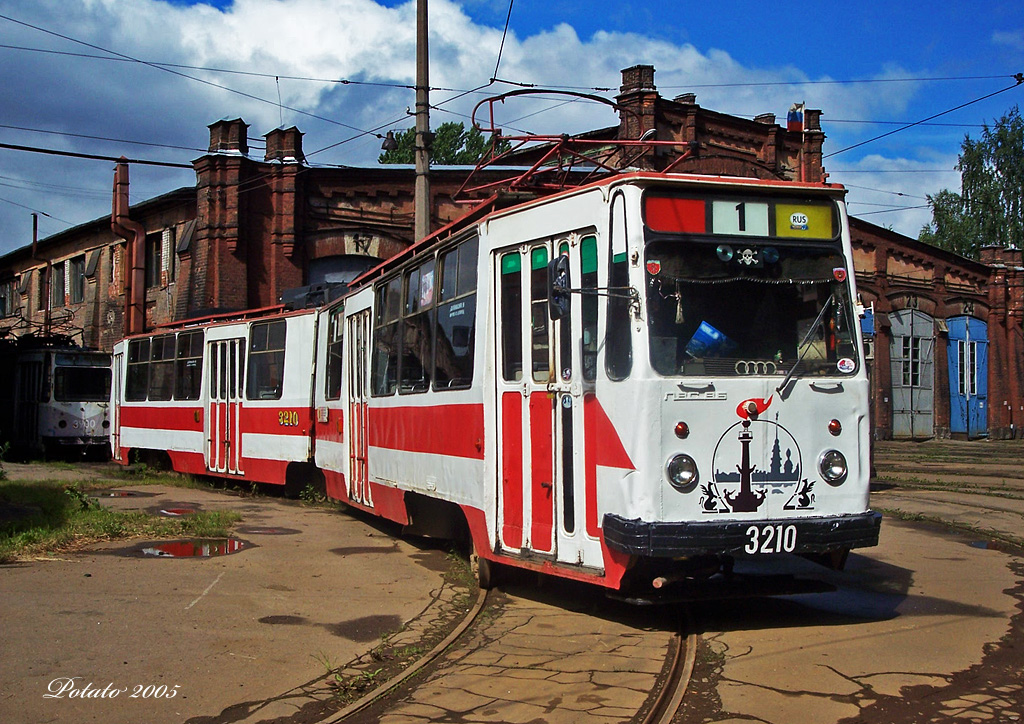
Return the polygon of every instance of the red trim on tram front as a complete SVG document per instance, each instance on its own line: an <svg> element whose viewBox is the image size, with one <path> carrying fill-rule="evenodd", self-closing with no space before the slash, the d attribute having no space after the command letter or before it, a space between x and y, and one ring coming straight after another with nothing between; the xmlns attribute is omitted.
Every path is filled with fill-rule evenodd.
<svg viewBox="0 0 1024 724"><path fill-rule="evenodd" d="M584 396L585 484L585 522L587 534L593 537L600 537L600 523L597 502L597 466L616 468L626 470L636 469L624 447L617 431L594 394L590 393Z"/></svg>

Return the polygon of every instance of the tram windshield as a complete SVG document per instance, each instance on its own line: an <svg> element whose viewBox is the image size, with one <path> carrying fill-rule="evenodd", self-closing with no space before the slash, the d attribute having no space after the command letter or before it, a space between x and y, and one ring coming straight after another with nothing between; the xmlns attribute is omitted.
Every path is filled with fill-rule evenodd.
<svg viewBox="0 0 1024 724"><path fill-rule="evenodd" d="M850 298L847 265L837 244L776 244L741 241L733 245L722 239L713 241L653 240L645 251L651 365L663 376L807 375L814 376L844 376L856 371L856 320Z"/></svg>
<svg viewBox="0 0 1024 724"><path fill-rule="evenodd" d="M97 402L110 400L111 371L109 367L96 367L80 366L78 367L56 367L54 373L54 400L65 402L85 402L90 401Z"/></svg>

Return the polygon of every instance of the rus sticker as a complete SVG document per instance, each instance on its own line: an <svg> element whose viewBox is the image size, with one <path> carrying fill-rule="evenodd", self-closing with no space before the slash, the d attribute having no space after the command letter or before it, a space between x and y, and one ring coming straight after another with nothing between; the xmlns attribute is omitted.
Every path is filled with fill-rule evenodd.
<svg viewBox="0 0 1024 724"><path fill-rule="evenodd" d="M855 367L855 363L853 359L849 358L842 358L837 362L837 366L838 370L842 373L850 373L854 371Z"/></svg>

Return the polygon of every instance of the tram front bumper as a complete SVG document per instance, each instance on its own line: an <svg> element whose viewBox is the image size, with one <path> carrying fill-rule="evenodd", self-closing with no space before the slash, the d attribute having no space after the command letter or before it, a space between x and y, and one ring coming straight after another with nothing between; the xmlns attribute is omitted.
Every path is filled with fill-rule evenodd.
<svg viewBox="0 0 1024 724"><path fill-rule="evenodd" d="M627 519L607 513L603 519L604 539L609 548L632 555L648 558L675 558L705 555L740 555L756 553L781 553L812 554L877 545L882 515L872 510L861 514L769 520L750 520L675 522L649 522L638 519ZM769 528L785 542L781 547L765 542ZM795 539L791 547L788 540L790 530L795 530Z"/></svg>

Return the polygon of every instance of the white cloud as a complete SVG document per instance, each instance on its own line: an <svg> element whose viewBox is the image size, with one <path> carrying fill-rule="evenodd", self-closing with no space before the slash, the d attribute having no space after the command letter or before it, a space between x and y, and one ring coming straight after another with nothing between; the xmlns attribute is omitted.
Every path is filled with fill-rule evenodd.
<svg viewBox="0 0 1024 724"><path fill-rule="evenodd" d="M256 147L262 135L283 122L304 131L306 153L347 140L332 151L313 155L312 161L349 164L374 163L380 140L358 133L391 122L402 128L413 125L405 110L414 103L410 89L233 75L186 69L161 70L140 64L0 49L8 73L0 93L0 115L8 125L202 148L208 144L207 125L222 117L243 117ZM150 61L307 77L412 85L415 77L415 1L387 9L371 0L237 0L224 11L205 5L182 7L155 0L68 0L58 3L17 3L3 14L132 57ZM795 100L823 110L829 151L866 136L860 128L828 124L828 118L867 118L901 113L918 90L916 84L798 84L802 81L825 80L794 66L748 68L723 50L706 50L632 33L599 31L582 40L571 25L564 23L529 37L507 36L498 75L503 79L546 86L611 87L610 99L617 95L621 69L642 63L656 66L656 85L667 98L692 89L704 108L747 116L772 111L781 118ZM0 187L0 197L78 223L109 214L109 202L96 196L96 190L109 187L110 164L3 151L4 176L26 180L19 188ZM431 85L464 90L486 84L494 70L502 29L476 25L455 0L431 0ZM499 125L541 133L571 133L617 124L613 109L584 101L511 99L500 108ZM189 162L201 152L151 148L0 129L0 140L88 152ZM133 202L194 182L192 172L133 167ZM100 51L2 20L6 44L99 55ZM29 242L30 222L26 209L0 201L0 254ZM431 98L447 112L435 111L431 121L464 120L482 95L470 95L452 104L442 103L454 94L435 90ZM56 182L80 191L42 194L27 182ZM44 216L40 233L51 234L66 227ZM335 123L277 107L278 91L283 104ZM887 68L883 77L907 76L903 69ZM727 84L781 82L791 85L732 86ZM255 98L223 90L210 84L227 86ZM488 94L511 89L496 83ZM903 150L889 155L911 157L916 154Z"/></svg>
<svg viewBox="0 0 1024 724"><path fill-rule="evenodd" d="M1013 31L997 31L992 34L992 42L997 45L1005 46L1017 51L1024 51L1024 29L1020 29Z"/></svg>
<svg viewBox="0 0 1024 724"><path fill-rule="evenodd" d="M848 188L847 202L849 213L879 226L889 228L912 238L917 238L921 228L931 222L931 212L926 198L943 189L960 190L960 176L954 171L958 158L956 154L920 159L894 158L878 155L869 155L852 164L836 164L830 171L830 181L842 184Z"/></svg>

